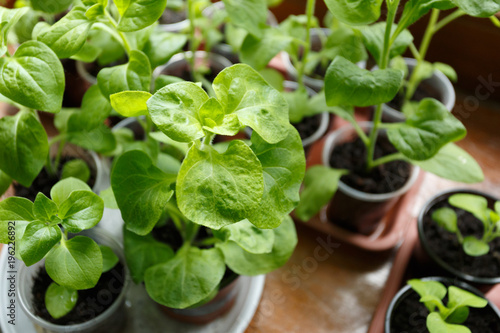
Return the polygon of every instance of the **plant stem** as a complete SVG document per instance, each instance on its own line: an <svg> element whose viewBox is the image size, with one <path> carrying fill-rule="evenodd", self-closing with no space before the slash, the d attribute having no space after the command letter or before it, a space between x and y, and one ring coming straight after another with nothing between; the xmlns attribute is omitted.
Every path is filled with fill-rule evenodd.
<svg viewBox="0 0 500 333"><path fill-rule="evenodd" d="M403 154L399 152L384 156L378 159L373 162L372 167L374 167L388 163L394 161L399 160L403 160L405 159Z"/></svg>
<svg viewBox="0 0 500 333"><path fill-rule="evenodd" d="M203 139L201 147L202 151L205 146L209 146L210 145L212 141L215 136L215 134L211 133L207 133L205 137Z"/></svg>
<svg viewBox="0 0 500 333"><path fill-rule="evenodd" d="M110 13L105 9L104 11L105 15L108 19L111 24L115 29L115 33L117 32L121 40L127 54L130 55L131 49L130 45L126 37L122 32L117 29L117 24L116 20L112 17ZM115 34L114 34L115 36L117 35Z"/></svg>
<svg viewBox="0 0 500 333"><path fill-rule="evenodd" d="M459 9L457 9L457 10L447 16L441 20L435 25L434 29L434 33L435 33L454 20L462 16L466 15L466 13Z"/></svg>
<svg viewBox="0 0 500 333"><path fill-rule="evenodd" d="M353 127L358 135L367 147L369 144L370 140L363 130L359 125L355 119L349 122L353 125Z"/></svg>
<svg viewBox="0 0 500 333"><path fill-rule="evenodd" d="M196 246L206 246L213 245L221 240L215 237L211 237L211 238L204 239L200 241L195 243Z"/></svg>
<svg viewBox="0 0 500 333"><path fill-rule="evenodd" d="M311 47L311 34L312 22L314 14L315 8L315 4L316 0L307 0L306 9L307 22L306 25L306 35L305 44L304 44L302 57L299 61L298 66L298 75L297 79L300 87L304 87L304 81L305 69L310 51Z"/></svg>

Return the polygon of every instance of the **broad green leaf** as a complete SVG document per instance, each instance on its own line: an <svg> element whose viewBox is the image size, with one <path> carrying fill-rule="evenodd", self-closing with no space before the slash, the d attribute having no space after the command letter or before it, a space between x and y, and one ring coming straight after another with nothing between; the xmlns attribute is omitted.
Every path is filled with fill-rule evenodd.
<svg viewBox="0 0 500 333"><path fill-rule="evenodd" d="M451 195L448 201L453 206L464 210L472 214L481 221L486 222L488 219L488 202L486 198L478 195L462 193Z"/></svg>
<svg viewBox="0 0 500 333"><path fill-rule="evenodd" d="M500 11L500 0L449 0L452 2L469 15L477 17L484 17L484 18L492 16Z"/></svg>
<svg viewBox="0 0 500 333"><path fill-rule="evenodd" d="M251 34L248 34L244 40L241 49L240 58L242 62L247 64L258 70L265 68L274 57L281 51L287 48L293 40L291 36L287 36L277 29L270 28L266 29L262 39L258 38Z"/></svg>
<svg viewBox="0 0 500 333"><path fill-rule="evenodd" d="M33 213L36 219L42 222L50 222L53 216L58 214L58 209L57 205L43 194L44 193L39 192L36 197L33 207Z"/></svg>
<svg viewBox="0 0 500 333"><path fill-rule="evenodd" d="M415 114L408 118L405 123L400 123L397 127L392 128L387 131L389 139L394 146L403 154L407 157L413 160L426 160L431 158L437 154L441 148L450 143L462 139L466 134L466 130L463 124L450 113L443 104L433 99L427 98L422 100L419 104Z"/></svg>
<svg viewBox="0 0 500 333"><path fill-rule="evenodd" d="M157 141L165 144L169 146L173 146L174 147L180 151L185 155L189 149L189 147L187 143L186 143L175 141L170 138L163 133L161 132L153 132L149 134L150 137Z"/></svg>
<svg viewBox="0 0 500 333"><path fill-rule="evenodd" d="M102 69L97 76L98 85L103 95L108 99L110 95L124 91L149 91L151 80L151 68L148 57L142 52L134 49L130 54L128 63L123 65Z"/></svg>
<svg viewBox="0 0 500 333"><path fill-rule="evenodd" d="M155 68L161 65L166 64L171 57L180 51L187 41L186 35L166 32L160 32L156 33L152 33L144 49L145 54L149 57L151 64L152 68Z"/></svg>
<svg viewBox="0 0 500 333"><path fill-rule="evenodd" d="M4 55L7 51L8 34L11 28L15 26L18 21L30 10L26 8L9 9L2 6L0 9L0 57Z"/></svg>
<svg viewBox="0 0 500 333"><path fill-rule="evenodd" d="M71 130L68 134L67 139L68 141L85 149L105 154L109 153L116 149L116 140L109 127L104 124L97 125L91 130L75 126L77 118L70 117L68 124Z"/></svg>
<svg viewBox="0 0 500 333"><path fill-rule="evenodd" d="M260 37L262 36L262 31L261 29L266 23L268 13L266 0L247 0L243 1L239 0L223 0L225 7L230 19L231 23L244 29L255 36Z"/></svg>
<svg viewBox="0 0 500 333"><path fill-rule="evenodd" d="M484 255L488 254L490 248L489 244L481 240L480 240L473 236L468 236L464 238L463 243L463 249L464 251L467 255L475 257Z"/></svg>
<svg viewBox="0 0 500 333"><path fill-rule="evenodd" d="M102 93L98 86L99 85L93 85L88 89L83 98L81 106L81 112L75 112L68 121L68 132L78 132L83 130L87 131L91 131L103 123L113 111L110 103L106 97Z"/></svg>
<svg viewBox="0 0 500 333"><path fill-rule="evenodd" d="M99 245L101 252L103 260L103 264L102 273L108 272L109 271L114 268L119 261L118 257L109 246Z"/></svg>
<svg viewBox="0 0 500 333"><path fill-rule="evenodd" d="M304 182L304 188L302 191L300 198L300 202L295 211L296 216L303 221L308 221L320 211L322 207L328 203L334 195L337 190L340 178L347 173L345 170L338 170L323 166L313 166L306 171Z"/></svg>
<svg viewBox="0 0 500 333"><path fill-rule="evenodd" d="M333 60L328 69L325 79L325 91L327 104L330 106L347 105L358 106L370 106L388 102L394 98L399 90L403 77L403 72L395 69L388 69L369 71L361 68L344 58L339 56Z"/></svg>
<svg viewBox="0 0 500 333"><path fill-rule="evenodd" d="M465 326L447 323L440 315L437 311L429 314L426 320L426 326L430 333L471 333L471 330Z"/></svg>
<svg viewBox="0 0 500 333"><path fill-rule="evenodd" d="M131 31L136 31L148 27L157 21L161 16L166 7L167 0L115 0L114 2L119 11L120 17L117 28L122 31L130 32Z"/></svg>
<svg viewBox="0 0 500 333"><path fill-rule="evenodd" d="M219 153L210 146L201 147L200 142L195 142L190 149L182 165L177 178L176 193L179 207L181 211L189 220L213 229L217 229L242 220L252 212L259 204L263 195L264 185L262 165L252 150L243 142L239 140L233 140L224 154Z"/></svg>
<svg viewBox="0 0 500 333"><path fill-rule="evenodd" d="M453 143L449 143L439 150L436 155L429 159L421 161L411 160L411 163L442 178L448 179L464 183L476 183L484 181L484 175L481 168L471 155Z"/></svg>
<svg viewBox="0 0 500 333"><path fill-rule="evenodd" d="M110 96L111 105L115 111L125 117L136 117L148 114L147 104L146 103L152 95L148 92L138 91L123 91Z"/></svg>
<svg viewBox="0 0 500 333"><path fill-rule="evenodd" d="M74 178L67 178L60 181L53 186L51 190L50 195L53 201L59 206L68 198L73 191L91 191L91 188L84 182L78 179Z"/></svg>
<svg viewBox="0 0 500 333"><path fill-rule="evenodd" d="M469 291L464 290L454 286L450 286L448 289L448 293L449 299L447 306L451 308L463 306L477 308L483 308L487 306L488 302L487 300Z"/></svg>
<svg viewBox="0 0 500 333"><path fill-rule="evenodd" d="M454 210L450 208L446 207L437 210L433 212L432 217L433 220L440 226L448 231L453 233L457 232L458 229L457 224L457 216Z"/></svg>
<svg viewBox="0 0 500 333"><path fill-rule="evenodd" d="M45 261L45 265L48 275L59 285L78 290L89 289L94 287L97 283L101 275L103 265L101 252L99 247L92 239L82 236L77 236L56 246L52 250L47 256Z"/></svg>
<svg viewBox="0 0 500 333"><path fill-rule="evenodd" d="M29 187L42 169L47 158L49 148L47 135L43 127L33 114L28 112L19 112L13 116L6 116L0 119L0 168L4 173L24 186Z"/></svg>
<svg viewBox="0 0 500 333"><path fill-rule="evenodd" d="M86 41L93 22L85 16L85 8L80 6L74 8L60 20L50 27L49 28L45 28L36 36L37 40L43 42L52 49L59 58L68 58L78 53L84 45Z"/></svg>
<svg viewBox="0 0 500 333"><path fill-rule="evenodd" d="M99 16L104 15L105 15L105 7L102 5L98 3L97 3L88 8L85 14L86 17L90 20L94 20L98 18Z"/></svg>
<svg viewBox="0 0 500 333"><path fill-rule="evenodd" d="M237 64L223 70L214 80L213 87L218 99L224 110L225 114L235 113L242 125L248 126L258 133L264 140L270 143L276 143L286 138L289 124L288 117L288 107L286 101L279 91L275 89L264 80L261 75L249 66L244 64Z"/></svg>
<svg viewBox="0 0 500 333"><path fill-rule="evenodd" d="M446 319L447 322L451 324L460 324L464 323L467 319L469 315L470 312L468 307L461 307L456 309L451 313L449 315Z"/></svg>
<svg viewBox="0 0 500 333"><path fill-rule="evenodd" d="M44 224L46 223L35 222L28 224L21 240L19 243L19 250L22 260L28 267L38 262L60 241L62 236L61 230L58 225L48 226Z"/></svg>
<svg viewBox="0 0 500 333"><path fill-rule="evenodd" d="M86 162L80 159L76 159L69 161L63 165L61 176L61 179L65 179L71 177L79 179L86 183L89 179L91 174L90 169Z"/></svg>
<svg viewBox="0 0 500 333"><path fill-rule="evenodd" d="M61 0L53 1L55 0L50 1L44 0L30 0L30 4L32 8L38 11L40 11L51 14L55 14L60 13L66 10L74 1L75 0Z"/></svg>
<svg viewBox="0 0 500 333"><path fill-rule="evenodd" d="M323 57L332 61L337 56L341 56L354 63L367 59L367 54L363 43L363 39L361 33L349 27L342 26L333 30L324 43L322 50L318 53L323 61Z"/></svg>
<svg viewBox="0 0 500 333"><path fill-rule="evenodd" d="M0 196L2 196L7 190L10 186L12 182L12 178L9 177L6 173L1 170L0 171Z"/></svg>
<svg viewBox="0 0 500 333"><path fill-rule="evenodd" d="M66 230L72 233L76 233L81 231L90 229L96 225L102 218L104 207L104 201L96 194L87 190L80 190L76 191L73 191L66 200L59 205L59 218L62 219L62 224Z"/></svg>
<svg viewBox="0 0 500 333"><path fill-rule="evenodd" d="M402 15L399 22L402 28L407 28L429 12L432 8L443 10L451 9L456 6L449 0L409 0L405 5Z"/></svg>
<svg viewBox="0 0 500 333"><path fill-rule="evenodd" d="M128 230L124 229L124 249L128 267L133 280L136 283L141 283L144 279L144 274L148 268L168 261L174 256L173 250L166 244L155 240L151 234L144 236L140 236Z"/></svg>
<svg viewBox="0 0 500 333"><path fill-rule="evenodd" d="M45 294L45 305L47 309L52 318L57 319L63 317L70 312L75 306L77 302L78 298L78 294L77 290L57 285L56 283L52 282L49 286Z"/></svg>
<svg viewBox="0 0 500 333"><path fill-rule="evenodd" d="M105 190L100 192L99 195L103 200L104 204L104 207L110 209L119 209L118 205L116 202L112 188L113 187L110 187Z"/></svg>
<svg viewBox="0 0 500 333"><path fill-rule="evenodd" d="M22 15L15 25L13 25L14 32L17 38L18 43L22 44L27 41L34 39L35 37L33 33L34 28L39 21L41 16L41 12L32 11L28 10L28 7L23 7L27 14ZM17 21L14 19L9 19L8 22L12 22ZM6 32L6 26L4 26L4 32Z"/></svg>
<svg viewBox="0 0 500 333"><path fill-rule="evenodd" d="M61 108L64 89L65 84L64 71L61 63L54 52L46 45L38 41L29 41L20 45L13 57L6 57L0 58L0 93L10 99L20 104L33 109L55 113L59 112Z"/></svg>
<svg viewBox="0 0 500 333"><path fill-rule="evenodd" d="M439 71L441 72L448 77L451 81L455 82L458 80L458 76L455 70L450 65L438 62L435 62L433 65L434 69Z"/></svg>
<svg viewBox="0 0 500 333"><path fill-rule="evenodd" d="M128 230L132 231L140 235L145 235L151 231L160 218L164 211L166 203L169 201L173 194L172 185L176 180L176 174L166 174L153 165L151 158L144 152L136 150L132 150L121 155L115 163L111 176L111 182L116 201L119 207Z"/></svg>
<svg viewBox="0 0 500 333"><path fill-rule="evenodd" d="M97 60L97 59L101 53L101 51L98 47L93 45L89 43L85 44L84 44L82 48L75 54L71 57L71 59L88 63L91 63Z"/></svg>
<svg viewBox="0 0 500 333"><path fill-rule="evenodd" d="M258 72L272 87L279 91L283 91L283 83L285 79L281 73L278 70L270 68L264 68Z"/></svg>
<svg viewBox="0 0 500 333"><path fill-rule="evenodd" d="M225 227L220 230L221 237L226 241L231 241L237 244L243 249L248 252L256 254L269 253L272 251L275 237L273 230L259 229L247 220L244 220L237 223Z"/></svg>
<svg viewBox="0 0 500 333"><path fill-rule="evenodd" d="M9 244L9 241L21 240L25 231L26 226L37 219L33 216L33 203L28 199L17 197L10 197L0 202L0 243L5 244ZM13 226L15 230L11 230Z"/></svg>
<svg viewBox="0 0 500 333"><path fill-rule="evenodd" d="M434 311L437 305L443 307L441 300L446 296L447 290L445 286L441 283L437 281L424 281L416 279L408 280L408 284L412 287L412 289L420 295L423 301L427 300L429 301L424 302L425 305L430 312Z"/></svg>
<svg viewBox="0 0 500 333"><path fill-rule="evenodd" d="M380 17L382 0L325 0L325 3L333 15L341 22L351 25L366 25L376 21Z"/></svg>
<svg viewBox="0 0 500 333"><path fill-rule="evenodd" d="M158 156L157 167L161 170L166 173L177 174L179 171L181 166L181 162L177 159L169 155L164 153L160 153Z"/></svg>
<svg viewBox="0 0 500 333"><path fill-rule="evenodd" d="M258 134L254 132L251 139L252 143L251 148L259 160L262 166L264 177L264 193L261 201L258 206L250 215L246 216L249 221L259 228L274 228L280 225L283 220L298 204L300 199L299 194L300 186L305 174L305 160L304 153L300 136L293 126L290 126L287 138L276 144L270 144L264 141Z"/></svg>
<svg viewBox="0 0 500 333"><path fill-rule="evenodd" d="M190 82L181 82L168 85L157 92L147 101L147 106L153 121L162 132L175 141L184 142L191 142L203 137L204 133L198 116L198 112L202 106L209 98L206 92L200 87L194 83Z"/></svg>
<svg viewBox="0 0 500 333"><path fill-rule="evenodd" d="M180 309L186 308L195 304L203 300L217 288L224 274L225 270L224 259L220 250L216 248L206 250L202 250L192 247L187 247L178 251L175 256L167 262L156 265L146 270L145 277L146 290L153 300L165 306Z"/></svg>
<svg viewBox="0 0 500 333"><path fill-rule="evenodd" d="M221 249L225 257L225 261L229 268L238 274L252 276L262 274L266 274L282 266L287 262L294 250L297 243L297 237L294 223L288 215L278 228L271 230L274 232L275 238L272 251L270 253L258 254L253 254L244 250L237 243L230 241L216 246Z"/></svg>
<svg viewBox="0 0 500 333"><path fill-rule="evenodd" d="M96 25L95 24L91 30L90 29L88 41L87 43L97 47L100 51L97 61L99 65L103 66L111 64L116 61L124 60L125 54L125 50L122 44L117 40L107 31Z"/></svg>
<svg viewBox="0 0 500 333"><path fill-rule="evenodd" d="M304 88L300 88L291 92L286 91L282 93L286 100L289 106L289 118L291 123L296 124L300 123L304 118L308 108L309 96L307 90Z"/></svg>
<svg viewBox="0 0 500 333"><path fill-rule="evenodd" d="M362 28L361 30L366 47L377 63L380 66L384 45L384 38L386 27L386 22L381 22ZM389 60L404 53L413 40L413 35L405 28L397 37L391 46ZM392 28L392 33L394 33L398 26L393 25Z"/></svg>

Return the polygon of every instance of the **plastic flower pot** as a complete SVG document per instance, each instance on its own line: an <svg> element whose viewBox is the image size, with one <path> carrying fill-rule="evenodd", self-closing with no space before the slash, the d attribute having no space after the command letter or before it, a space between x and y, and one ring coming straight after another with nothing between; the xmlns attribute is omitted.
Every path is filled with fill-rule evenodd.
<svg viewBox="0 0 500 333"><path fill-rule="evenodd" d="M454 88L450 80L441 72L436 70L431 78L424 80L417 89L417 93L419 93L418 100L428 97L432 97L437 99L445 105L447 109L451 112L454 107L456 99L456 96ZM389 103L387 103L382 105L383 113L383 120L386 122L403 122L405 118L404 114ZM417 64L417 60L410 58L404 58L410 72L410 74ZM375 65L374 70L379 68Z"/></svg>
<svg viewBox="0 0 500 333"><path fill-rule="evenodd" d="M311 49L314 51L320 51L322 47L322 40L327 38L331 34L331 30L327 28L312 28L311 31ZM296 80L297 78L298 72L291 59L289 54L285 52L281 52L281 58L287 72L288 76L292 79ZM314 78L306 75L304 78L304 83L309 87L318 92L323 89L324 85L324 79ZM360 61L357 65L361 68L366 68L366 61Z"/></svg>
<svg viewBox="0 0 500 333"><path fill-rule="evenodd" d="M419 302L420 296L412 289L410 285L406 285L393 298L387 310L385 320L384 333L400 333L403 329L397 326L403 325L407 325L415 328L415 332L427 332L425 325L426 321L426 317L416 312L412 312L407 305L409 301L410 304L419 303L415 306L420 306L424 309L421 314L428 312L423 304ZM500 328L500 312L494 304L488 301L487 307L478 309L470 308L469 319L464 323L467 324L473 321L484 321L488 320L490 327ZM484 298L484 295L478 290L464 282L442 277L428 277L421 280L426 281L432 280L440 282L447 286L453 285L464 290L471 292L479 296ZM482 327L475 331L472 327L468 327L474 332L487 333ZM471 320L472 316L476 320ZM489 332L499 332L494 330Z"/></svg>
<svg viewBox="0 0 500 333"><path fill-rule="evenodd" d="M88 320L77 324L59 325L50 322L42 318L36 314L32 290L34 283L34 279L37 275L40 269L45 264L43 260L34 265L27 267L22 263L19 270L18 291L18 295L19 303L21 308L35 327L37 332L52 333L70 332L75 333L106 333L123 332L126 319L125 298L129 287L130 281L129 274L123 254L123 250L120 244L115 241L107 232L100 228L95 228L80 233L79 235L83 235L91 238L99 244L109 246L119 258L123 269L122 274L115 271L112 272L113 276L109 281L109 287L98 292L93 304L100 307L109 307L97 316L87 313ZM114 295L112 293L119 293L111 304L109 303ZM116 285L122 285L121 289Z"/></svg>
<svg viewBox="0 0 500 333"><path fill-rule="evenodd" d="M388 193L366 193L349 186L340 179L337 191L327 207L327 216L328 220L341 226L347 229L367 235L373 233L377 228L383 218L403 195L415 184L419 174L419 168L410 166L411 169L409 177L406 181L403 186ZM356 140L358 136L354 128L351 125L347 125L329 134L326 139L322 154L322 159L325 166L331 167L330 162L330 158L335 147ZM369 131L373 125L371 122L361 122L360 125L364 131ZM379 136L385 135L382 130Z"/></svg>
<svg viewBox="0 0 500 333"><path fill-rule="evenodd" d="M459 193L465 193L479 195L487 199L489 207L492 210L497 199L485 193L468 189L455 189L439 193L428 201L420 213L418 220L418 228L420 247L417 251L417 258L421 266L439 273L453 276L477 285L491 285L500 283L500 275L496 276L486 276L482 274L473 273L472 270L477 270L482 273L492 272L493 267L498 261L498 247L491 244L491 250L487 255L476 257L469 256L464 252L455 235L441 228L431 219L431 215L434 210L443 206L450 207L447 203L450 196ZM461 210L457 210L457 214L459 226L461 220L469 222L475 217ZM482 228L482 223L478 219L475 223L477 227ZM470 232L472 225L462 225L467 229L466 232ZM436 244L443 246L447 246L446 251L441 248L437 249ZM494 240L495 244L500 243L500 240ZM430 238L429 235L436 236Z"/></svg>
<svg viewBox="0 0 500 333"><path fill-rule="evenodd" d="M183 7L180 11L175 11L168 9L166 9L159 21L158 29L162 31L176 33L181 32L189 28L190 22L187 16L187 8ZM177 18L171 17L177 15Z"/></svg>

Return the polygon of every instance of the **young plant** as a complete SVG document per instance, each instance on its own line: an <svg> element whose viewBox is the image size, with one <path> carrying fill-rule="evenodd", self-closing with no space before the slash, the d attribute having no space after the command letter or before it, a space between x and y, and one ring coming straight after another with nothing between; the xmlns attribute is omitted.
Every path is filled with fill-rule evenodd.
<svg viewBox="0 0 500 333"><path fill-rule="evenodd" d="M462 324L466 321L469 315L469 308L483 308L487 306L488 302L487 300L468 291L459 288L452 285L447 288L441 283L437 281L426 281L414 279L407 282L411 287L421 297L420 302L424 304L429 311L426 322L427 328L430 333L452 332L453 333L471 333L471 330ZM443 300L447 294L449 300L445 306Z"/></svg>
<svg viewBox="0 0 500 333"><path fill-rule="evenodd" d="M88 185L76 178L67 178L57 183L51 190L51 199L39 192L34 202L20 197L10 197L0 202L0 242L4 244L10 244L15 242L18 257L29 267L45 258L45 270L54 282L47 291L46 297L48 311L56 319L68 313L76 303L77 290L93 288L97 283L102 273L112 268L117 261L116 255L109 249L98 245L91 239L85 236L68 237L68 233L77 233L95 227L102 217L104 208L104 204L101 198L91 191Z"/></svg>
<svg viewBox="0 0 500 333"><path fill-rule="evenodd" d="M441 227L450 232L455 233L466 254L472 256L481 256L487 254L490 249L489 243L500 236L500 201L495 203L495 210L488 209L488 200L480 195L466 194L453 194L448 200L449 204L454 207L461 209L472 214L483 223L484 231L481 240L474 236L463 237L458 227L458 219L457 215L453 209L446 207L435 210L432 215L432 219Z"/></svg>

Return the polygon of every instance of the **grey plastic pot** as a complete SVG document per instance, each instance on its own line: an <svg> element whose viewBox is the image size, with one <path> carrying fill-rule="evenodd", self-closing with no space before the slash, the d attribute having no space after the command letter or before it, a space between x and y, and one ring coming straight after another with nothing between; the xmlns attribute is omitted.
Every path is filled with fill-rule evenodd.
<svg viewBox="0 0 500 333"><path fill-rule="evenodd" d="M420 245L430 259L426 258L419 258L420 261L430 269L429 264L437 266L443 271L462 280L479 285L491 285L500 283L500 276L496 277L483 277L473 276L460 271L452 266L440 257L439 253L435 253L430 246L424 232L424 218L434 205L446 199L454 194L463 193L479 195L487 199L489 207L493 209L495 203L498 199L483 192L470 189L452 189L437 194L429 200L421 211L418 218L418 230Z"/></svg>
<svg viewBox="0 0 500 333"><path fill-rule="evenodd" d="M385 333L391 333L391 326L393 315L395 310L402 301L412 293L414 292L410 285L406 285L395 295L390 304L387 310L385 319L384 330ZM485 298L484 294L475 288L468 284L464 282L448 278L440 277L428 277L420 280L427 281L437 281L442 283L446 285L453 285L473 293L476 295ZM499 322L500 320L500 312L496 306L492 302L488 301L488 307L497 314Z"/></svg>

